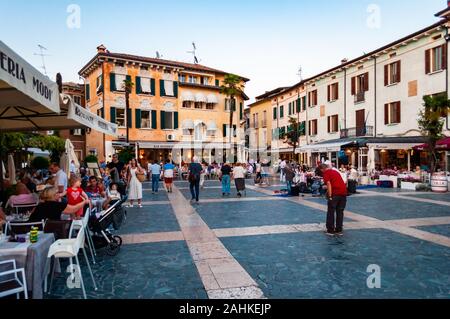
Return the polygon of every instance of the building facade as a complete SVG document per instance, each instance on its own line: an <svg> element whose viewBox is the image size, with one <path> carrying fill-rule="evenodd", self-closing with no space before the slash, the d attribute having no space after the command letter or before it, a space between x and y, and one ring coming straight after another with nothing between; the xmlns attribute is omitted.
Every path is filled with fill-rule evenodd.
<svg viewBox="0 0 450 319"><path fill-rule="evenodd" d="M297 117L301 129L299 143L295 159L312 166L325 158L331 160L335 165L346 164L353 164L363 171L394 166L408 168L415 165L426 165L426 154L414 151L413 147L424 142L417 121L419 113L423 108L423 97L448 92L449 88L448 63L448 46L449 36L447 14L448 9L440 13L441 21L365 55L349 61L344 59L340 65L298 83L277 93L271 97L273 114L272 121L273 132L272 153L276 155L276 148L281 158L292 158L286 151L288 147L282 138L289 129L289 117ZM449 165L448 154L442 153L441 166ZM447 115L444 135L450 135L449 119Z"/></svg>
<svg viewBox="0 0 450 319"><path fill-rule="evenodd" d="M143 164L152 161L162 161L169 159L178 164L190 161L194 155L207 162L223 162L233 156L242 161L244 141L239 138L239 124L244 115L244 101L248 99L244 92L233 101L221 93L220 88L227 73L222 71L199 65L109 52L104 46L98 46L97 55L78 73L86 80L86 100L90 110L110 121L118 124L120 135L118 139L91 132L87 139L87 150L98 155L99 159L109 161L112 155L124 146L135 146L137 156ZM124 85L125 80L132 81L133 87L129 99L129 108L127 112ZM229 128L231 108L233 108L233 126ZM243 89L248 79L241 78Z"/></svg>

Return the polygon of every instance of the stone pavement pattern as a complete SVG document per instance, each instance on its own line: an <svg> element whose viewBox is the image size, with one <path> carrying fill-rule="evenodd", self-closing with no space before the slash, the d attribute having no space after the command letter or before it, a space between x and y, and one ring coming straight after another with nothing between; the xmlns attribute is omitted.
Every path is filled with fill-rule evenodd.
<svg viewBox="0 0 450 319"><path fill-rule="evenodd" d="M117 257L110 257L99 251L98 263L92 267L100 290L94 292L85 268L82 267L89 298L185 298L189 299L224 298L450 298L450 194L421 193L379 189L364 191L349 198L345 221L346 235L341 238L324 236L326 203L325 199L309 197L289 198L273 196L273 190L283 188L279 185L261 189L248 180L246 197L238 199L233 189L231 196L222 198L219 181L208 181L201 193L201 205L191 205L188 182L178 181L172 195L163 190L157 195L151 195L149 183L144 186L144 208L128 209L128 219L119 232L125 243ZM81 291L77 289L69 290L65 284L68 273L56 278L52 294L46 298L81 298ZM369 289L366 282L369 275L366 268L373 263L381 267L381 289Z"/></svg>

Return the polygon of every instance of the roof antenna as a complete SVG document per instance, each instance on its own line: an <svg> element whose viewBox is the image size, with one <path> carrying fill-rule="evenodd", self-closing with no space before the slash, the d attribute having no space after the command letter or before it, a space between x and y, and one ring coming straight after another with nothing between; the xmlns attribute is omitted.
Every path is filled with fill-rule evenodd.
<svg viewBox="0 0 450 319"><path fill-rule="evenodd" d="M194 64L199 64L200 61L202 61L198 59L196 53L197 50L195 42L192 42L193 50L191 51L187 51L187 53L189 53L193 55L194 60Z"/></svg>
<svg viewBox="0 0 450 319"><path fill-rule="evenodd" d="M157 59L161 59L163 57L162 53L161 55L159 51L156 51L156 57Z"/></svg>
<svg viewBox="0 0 450 319"><path fill-rule="evenodd" d="M300 65L297 75L299 76L300 80L301 83L303 80L302 72L302 68Z"/></svg>
<svg viewBox="0 0 450 319"><path fill-rule="evenodd" d="M39 44L38 43L39 50L40 48L40 53L34 53L35 56L41 56L42 61L42 65L41 67L43 70L45 75L47 76L47 71L45 63L45 57L51 55L45 54L44 55L44 50L47 51L47 49L43 46Z"/></svg>

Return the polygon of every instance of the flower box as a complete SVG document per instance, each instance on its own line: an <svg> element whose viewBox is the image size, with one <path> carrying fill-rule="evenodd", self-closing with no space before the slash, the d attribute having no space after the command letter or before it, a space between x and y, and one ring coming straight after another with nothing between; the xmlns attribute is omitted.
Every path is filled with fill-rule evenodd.
<svg viewBox="0 0 450 319"><path fill-rule="evenodd" d="M417 187L417 185L420 183L408 182L402 181L400 187L401 185L401 189L406 190L413 190L415 191Z"/></svg>

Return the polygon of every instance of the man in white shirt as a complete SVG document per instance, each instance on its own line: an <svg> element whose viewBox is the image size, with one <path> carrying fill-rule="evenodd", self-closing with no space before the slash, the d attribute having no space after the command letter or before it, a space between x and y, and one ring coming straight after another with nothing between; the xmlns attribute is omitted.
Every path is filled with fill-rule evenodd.
<svg viewBox="0 0 450 319"><path fill-rule="evenodd" d="M148 172L149 178L151 175L152 185L152 194L158 193L159 189L159 183L161 172L161 167L156 160L153 164L151 164L149 162L148 168Z"/></svg>
<svg viewBox="0 0 450 319"><path fill-rule="evenodd" d="M63 194L64 194L67 189L68 182L68 178L66 173L62 170L60 168L58 163L52 163L49 168L49 171L55 176L56 180L55 185L58 189L58 193Z"/></svg>

